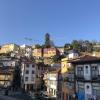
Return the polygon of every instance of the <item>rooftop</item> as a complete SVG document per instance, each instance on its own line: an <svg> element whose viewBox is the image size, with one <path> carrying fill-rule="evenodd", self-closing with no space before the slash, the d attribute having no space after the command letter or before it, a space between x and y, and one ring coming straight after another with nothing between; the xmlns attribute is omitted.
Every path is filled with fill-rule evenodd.
<svg viewBox="0 0 100 100"><path fill-rule="evenodd" d="M70 60L67 62L75 64L80 63L85 63L96 62L100 62L100 57L93 56L88 55L82 56L78 58Z"/></svg>

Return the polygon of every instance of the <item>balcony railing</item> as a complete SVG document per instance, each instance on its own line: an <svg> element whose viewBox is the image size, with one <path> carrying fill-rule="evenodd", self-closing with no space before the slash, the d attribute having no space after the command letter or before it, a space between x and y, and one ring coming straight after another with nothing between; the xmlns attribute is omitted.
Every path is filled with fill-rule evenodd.
<svg viewBox="0 0 100 100"><path fill-rule="evenodd" d="M93 75L92 77L92 81L96 81L100 82L100 75Z"/></svg>
<svg viewBox="0 0 100 100"><path fill-rule="evenodd" d="M82 80L84 80L84 76L82 75L76 75L75 79L78 80L84 81Z"/></svg>
<svg viewBox="0 0 100 100"><path fill-rule="evenodd" d="M90 79L86 80L88 79L85 79L83 75L76 75L75 78L75 80L80 81L87 81L96 82L100 82L100 75L92 75L94 76L91 75Z"/></svg>

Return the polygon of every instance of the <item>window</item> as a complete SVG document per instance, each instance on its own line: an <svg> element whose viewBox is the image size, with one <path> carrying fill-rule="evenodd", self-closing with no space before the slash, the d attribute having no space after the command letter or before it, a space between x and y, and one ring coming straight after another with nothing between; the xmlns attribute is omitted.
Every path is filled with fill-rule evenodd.
<svg viewBox="0 0 100 100"><path fill-rule="evenodd" d="M93 90L93 95L98 95L96 96L100 95L100 84L99 83L97 84L92 84L92 90L93 88L92 92Z"/></svg>
<svg viewBox="0 0 100 100"><path fill-rule="evenodd" d="M87 89L89 89L89 86L87 84Z"/></svg>
<svg viewBox="0 0 100 100"><path fill-rule="evenodd" d="M29 67L29 64L27 64L26 67Z"/></svg>
<svg viewBox="0 0 100 100"><path fill-rule="evenodd" d="M32 70L32 74L34 74L34 70Z"/></svg>
<svg viewBox="0 0 100 100"><path fill-rule="evenodd" d="M88 66L85 66L86 70L87 75L88 73Z"/></svg>
<svg viewBox="0 0 100 100"><path fill-rule="evenodd" d="M92 76L98 76L99 73L98 66L92 66Z"/></svg>
<svg viewBox="0 0 100 100"><path fill-rule="evenodd" d="M84 72L83 67L77 67L77 75L82 76L84 75Z"/></svg>
<svg viewBox="0 0 100 100"><path fill-rule="evenodd" d="M32 65L33 68L36 66Z"/></svg>
<svg viewBox="0 0 100 100"><path fill-rule="evenodd" d="M34 81L34 77L31 77L31 81Z"/></svg>
<svg viewBox="0 0 100 100"><path fill-rule="evenodd" d="M26 74L29 74L29 70L26 70Z"/></svg>
<svg viewBox="0 0 100 100"><path fill-rule="evenodd" d="M70 82L66 82L66 84L67 88L71 89L74 88L74 83Z"/></svg>
<svg viewBox="0 0 100 100"><path fill-rule="evenodd" d="M25 81L28 81L28 77L25 77Z"/></svg>
<svg viewBox="0 0 100 100"><path fill-rule="evenodd" d="M78 92L84 93L85 89L84 88L84 83L78 83Z"/></svg>

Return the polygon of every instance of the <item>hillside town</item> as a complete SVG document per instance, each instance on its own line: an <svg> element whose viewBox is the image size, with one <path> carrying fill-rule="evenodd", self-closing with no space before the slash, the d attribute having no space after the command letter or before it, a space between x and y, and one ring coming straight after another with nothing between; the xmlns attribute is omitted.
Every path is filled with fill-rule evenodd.
<svg viewBox="0 0 100 100"><path fill-rule="evenodd" d="M13 93L20 92L23 94L27 94L31 99L29 100L100 100L100 44L98 43L89 43L89 41L85 41L85 42L81 40L81 44L80 46L79 41L75 40L74 40L72 44L67 43L66 45L61 47L55 46L55 45L51 39L50 34L46 32L45 37L45 43L42 45L37 44L35 45L20 45L12 43L1 45L0 50L0 90L5 92L2 93L7 96L11 95L11 91Z"/></svg>

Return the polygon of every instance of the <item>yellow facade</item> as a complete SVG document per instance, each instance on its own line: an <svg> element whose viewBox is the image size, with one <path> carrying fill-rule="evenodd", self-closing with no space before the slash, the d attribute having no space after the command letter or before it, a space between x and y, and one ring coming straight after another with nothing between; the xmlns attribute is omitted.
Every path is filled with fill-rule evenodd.
<svg viewBox="0 0 100 100"><path fill-rule="evenodd" d="M44 57L51 57L56 55L57 53L57 52L56 48L45 48L43 54Z"/></svg>
<svg viewBox="0 0 100 100"><path fill-rule="evenodd" d="M11 74L4 74L0 73L0 86L6 87L4 86L10 85L13 79L13 75Z"/></svg>
<svg viewBox="0 0 100 100"><path fill-rule="evenodd" d="M8 80L12 80L12 76L10 75L6 75L2 74L1 76L0 74L0 81Z"/></svg>
<svg viewBox="0 0 100 100"><path fill-rule="evenodd" d="M67 58L63 58L61 61L61 73L63 74L67 72L68 70L68 65L69 67L67 60L69 59Z"/></svg>
<svg viewBox="0 0 100 100"><path fill-rule="evenodd" d="M2 46L0 50L0 53L8 53L12 51L16 51L19 50L19 46L18 46L15 44L6 44Z"/></svg>
<svg viewBox="0 0 100 100"><path fill-rule="evenodd" d="M42 49L34 49L32 55L35 57L42 57Z"/></svg>

